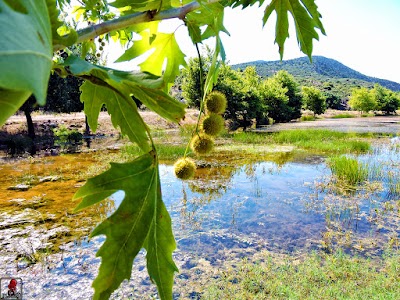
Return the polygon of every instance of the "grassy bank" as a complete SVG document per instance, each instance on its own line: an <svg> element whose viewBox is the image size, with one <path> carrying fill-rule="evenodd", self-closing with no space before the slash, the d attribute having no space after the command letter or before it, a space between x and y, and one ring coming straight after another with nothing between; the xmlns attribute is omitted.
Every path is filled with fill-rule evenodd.
<svg viewBox="0 0 400 300"><path fill-rule="evenodd" d="M371 134L361 134L340 132L320 129L307 129L290 130L273 133L258 133L244 132L232 135L233 141L244 143L253 143L257 144L266 143L270 143L292 145L302 149L323 153L330 154L359 153L364 153L370 150L370 143L364 139L369 138L377 137Z"/></svg>
<svg viewBox="0 0 400 300"><path fill-rule="evenodd" d="M227 272L223 272L218 279L212 279L210 283L203 291L201 299L325 299L400 299L400 256L397 254L374 260L347 256L342 253L331 255L323 255L311 254L301 262L287 261L282 262L270 258L263 262L253 263L244 261L235 268Z"/></svg>

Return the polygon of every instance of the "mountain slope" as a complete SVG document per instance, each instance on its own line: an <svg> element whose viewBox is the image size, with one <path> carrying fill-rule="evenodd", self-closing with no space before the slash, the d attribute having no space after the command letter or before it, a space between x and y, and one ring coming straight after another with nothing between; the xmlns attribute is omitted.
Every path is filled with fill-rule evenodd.
<svg viewBox="0 0 400 300"><path fill-rule="evenodd" d="M257 61L238 64L232 66L233 69L244 69L248 66L255 66L258 74L263 77L267 77L271 76L280 70L286 70L291 74L303 85L310 84L317 85L327 83L334 85L341 85L342 92L348 95L352 87L364 86L371 87L376 83L394 91L400 91L400 84L392 81L371 77L365 75L350 68L335 60L319 56L313 56L313 61L312 65L307 57L303 57L295 59L283 61Z"/></svg>

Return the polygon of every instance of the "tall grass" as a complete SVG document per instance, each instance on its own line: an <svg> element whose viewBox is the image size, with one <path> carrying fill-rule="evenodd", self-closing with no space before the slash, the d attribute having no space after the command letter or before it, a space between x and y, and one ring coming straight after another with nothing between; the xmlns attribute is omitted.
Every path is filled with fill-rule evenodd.
<svg viewBox="0 0 400 300"><path fill-rule="evenodd" d="M305 115L301 116L300 120L303 121L315 121L317 118L315 116L311 115Z"/></svg>
<svg viewBox="0 0 400 300"><path fill-rule="evenodd" d="M346 113L341 113L343 114L339 114L332 116L333 119L348 118L355 118L356 116L352 114Z"/></svg>
<svg viewBox="0 0 400 300"><path fill-rule="evenodd" d="M371 136L363 134L350 133L319 129L308 129L302 130L298 130L288 130L275 133L256 133L244 132L233 135L233 140L237 142L246 143L261 144L265 143L288 144L293 145L303 149L316 151L326 153L340 154L349 153L365 153L371 149L370 143L360 140L360 138L371 137Z"/></svg>
<svg viewBox="0 0 400 300"><path fill-rule="evenodd" d="M346 183L351 186L354 186L367 180L368 176L368 168L362 164L358 162L358 160L354 158L343 156L333 156L328 161L328 165L330 168L333 175L335 175L339 182L340 181Z"/></svg>

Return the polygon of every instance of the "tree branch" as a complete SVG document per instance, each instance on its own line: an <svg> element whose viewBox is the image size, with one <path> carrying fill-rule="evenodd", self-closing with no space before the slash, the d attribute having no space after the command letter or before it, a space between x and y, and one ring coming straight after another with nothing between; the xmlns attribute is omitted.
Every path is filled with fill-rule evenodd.
<svg viewBox="0 0 400 300"><path fill-rule="evenodd" d="M174 8L156 13L154 14L150 11L122 16L116 19L104 22L100 24L94 25L77 31L78 37L76 43L80 43L88 40L93 39L98 36L112 31L122 29L133 25L147 22L165 20L178 18L183 20L188 13L197 9L201 6L199 2L195 1L178 8ZM63 49L67 47L59 44L53 46L53 52ZM221 0L210 0L205 4L209 4L218 2Z"/></svg>

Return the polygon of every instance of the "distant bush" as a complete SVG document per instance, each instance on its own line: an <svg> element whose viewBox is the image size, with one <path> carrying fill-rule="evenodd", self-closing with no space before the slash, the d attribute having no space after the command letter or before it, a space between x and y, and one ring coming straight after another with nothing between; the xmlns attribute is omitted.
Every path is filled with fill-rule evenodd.
<svg viewBox="0 0 400 300"><path fill-rule="evenodd" d="M346 118L354 118L355 116L351 114L347 113L342 113L344 114L338 114L331 117L335 119Z"/></svg>
<svg viewBox="0 0 400 300"><path fill-rule="evenodd" d="M74 129L75 130L68 129L66 126L62 125L57 128L52 129L55 137L56 137L55 145L60 146L63 151L72 152L76 152L79 147L82 143L83 136L81 133Z"/></svg>
<svg viewBox="0 0 400 300"><path fill-rule="evenodd" d="M308 115L304 115L299 119L302 121L315 121L316 119L316 117L314 116Z"/></svg>

